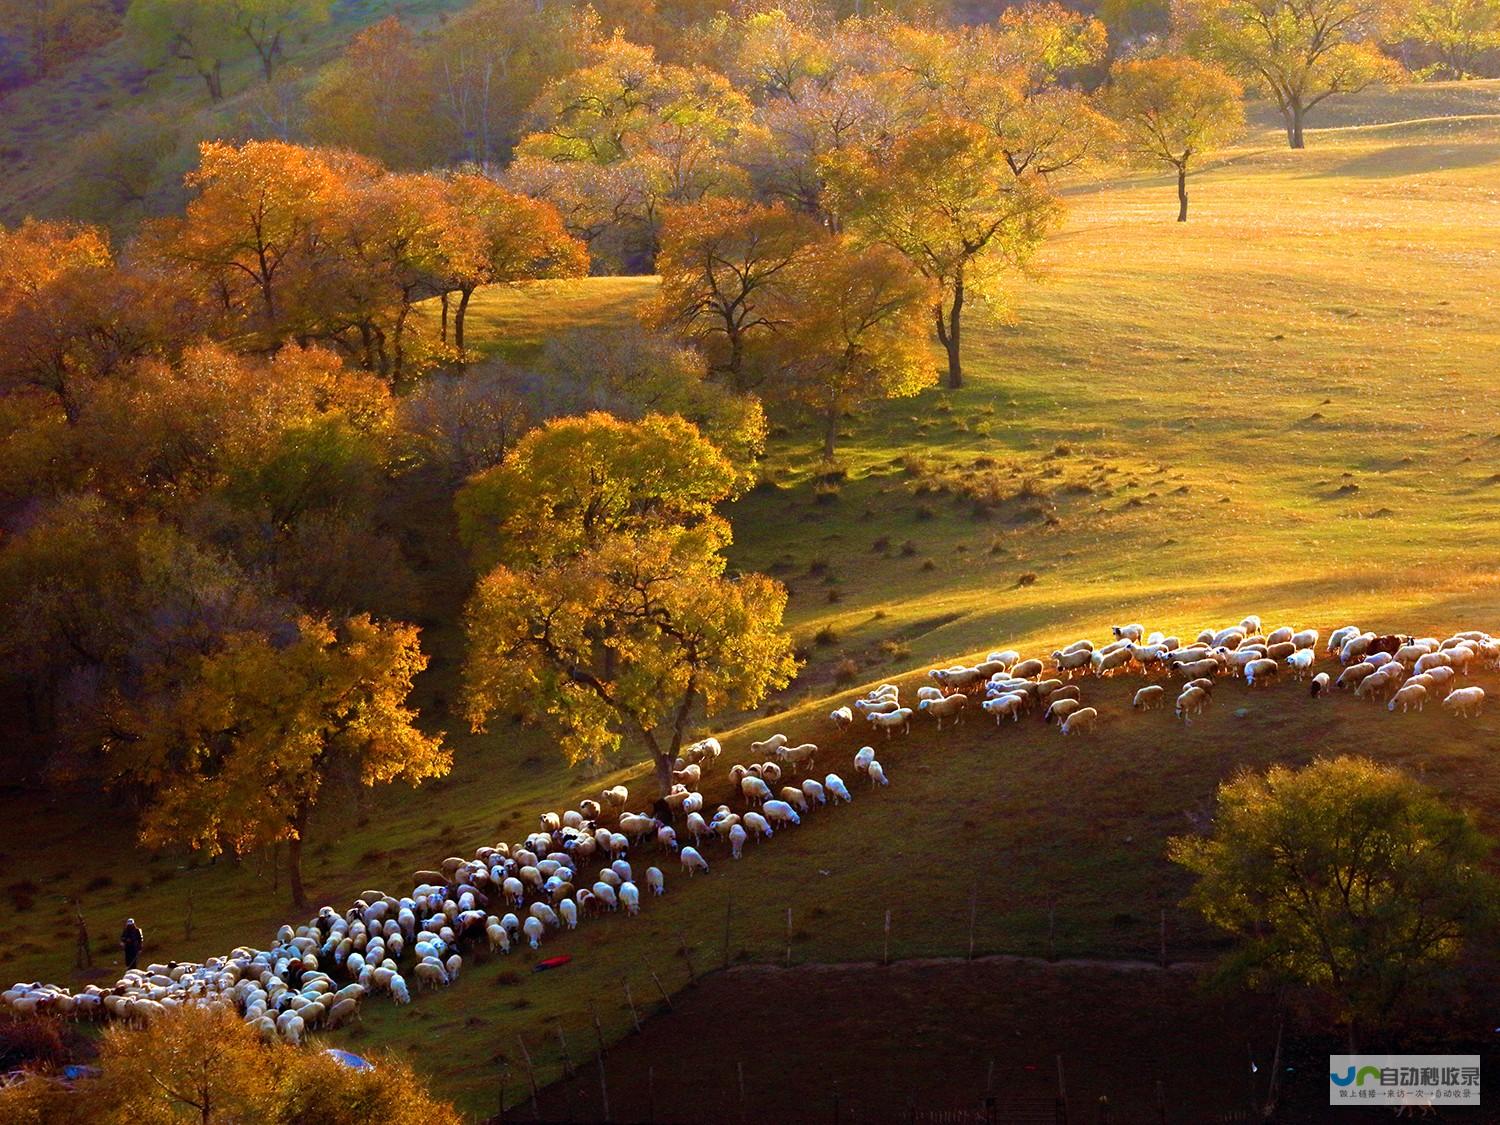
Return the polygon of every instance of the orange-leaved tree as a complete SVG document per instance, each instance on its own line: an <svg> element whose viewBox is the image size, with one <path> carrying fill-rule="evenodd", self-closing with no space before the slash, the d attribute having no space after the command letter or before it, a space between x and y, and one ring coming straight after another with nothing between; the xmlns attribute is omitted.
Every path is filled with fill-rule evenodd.
<svg viewBox="0 0 1500 1125"><path fill-rule="evenodd" d="M359 614L338 624L303 616L290 637L258 632L236 634L188 667L176 683L164 684L140 702L122 702L113 715L104 749L108 771L117 784L129 784L148 793L140 821L143 841L151 845L183 844L215 855L227 849L240 853L281 841L287 842L290 888L295 905L306 906L301 860L311 816L326 781L350 774L366 787L399 780L414 784L446 773L452 761L440 738L420 731L407 701L414 677L427 666L414 625L378 622Z"/></svg>

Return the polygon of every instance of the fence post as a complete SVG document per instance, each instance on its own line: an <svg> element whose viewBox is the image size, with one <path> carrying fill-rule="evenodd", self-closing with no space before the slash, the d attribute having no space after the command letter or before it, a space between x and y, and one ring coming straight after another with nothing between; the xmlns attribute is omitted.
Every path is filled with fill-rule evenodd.
<svg viewBox="0 0 1500 1125"><path fill-rule="evenodd" d="M624 991L628 1006L630 1010L635 1028L637 1033L641 1033L641 1024L634 1003L628 979L623 980Z"/></svg>
<svg viewBox="0 0 1500 1125"><path fill-rule="evenodd" d="M977 911L977 883L971 890L969 920L968 943L968 960L972 961L974 957L975 945L975 930Z"/></svg>
<svg viewBox="0 0 1500 1125"><path fill-rule="evenodd" d="M602 1029L594 1001L590 999L589 1004L589 1008L596 1033L597 1049L598 1053L601 1057L604 1053L605 1047L602 1035Z"/></svg>
<svg viewBox="0 0 1500 1125"><path fill-rule="evenodd" d="M525 1063L530 1089L534 1116L539 1117L538 1091L535 1078L533 1065L523 1038L518 1032L516 1037Z"/></svg>
<svg viewBox="0 0 1500 1125"><path fill-rule="evenodd" d="M888 967L890 961L889 949L891 926L891 909L886 907L884 917L883 956L882 963Z"/></svg>
<svg viewBox="0 0 1500 1125"><path fill-rule="evenodd" d="M655 971L651 970L650 974L657 987L660 994L668 1009L673 1011L673 1005L670 997L661 982L659 977Z"/></svg>
<svg viewBox="0 0 1500 1125"><path fill-rule="evenodd" d="M602 1051L596 1057L599 1075L603 1119L606 1123L610 1121L610 1112L604 1058Z"/></svg>
<svg viewBox="0 0 1500 1125"><path fill-rule="evenodd" d="M565 1037L560 1018L556 1028L563 1056L565 1077L575 1078L576 1072Z"/></svg>
<svg viewBox="0 0 1500 1125"><path fill-rule="evenodd" d="M678 936L679 936L680 947L688 969L689 975L689 984L693 986L696 982L696 975L692 961L689 946L683 931L679 930Z"/></svg>

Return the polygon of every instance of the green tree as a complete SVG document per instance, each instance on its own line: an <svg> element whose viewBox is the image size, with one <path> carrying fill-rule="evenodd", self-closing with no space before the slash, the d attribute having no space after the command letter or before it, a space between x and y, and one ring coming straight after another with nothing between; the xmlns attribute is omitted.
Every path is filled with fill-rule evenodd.
<svg viewBox="0 0 1500 1125"><path fill-rule="evenodd" d="M157 65L169 59L185 63L201 78L212 101L218 102L223 96L223 67L244 52L235 26L231 0L132 0L126 14L125 30L147 62Z"/></svg>
<svg viewBox="0 0 1500 1125"><path fill-rule="evenodd" d="M730 542L729 526L713 509L734 494L738 474L717 449L679 417L652 415L633 423L598 413L554 422L522 439L509 462L478 477L459 499L461 525L487 572L479 581L466 610L465 710L477 730L497 713L518 712L553 728L569 762L601 760L629 737L649 752L662 794L670 790L672 766L694 717L754 706L790 680L796 666L782 623L787 593L778 583L758 574L728 577L723 552Z"/></svg>
<svg viewBox="0 0 1500 1125"><path fill-rule="evenodd" d="M1487 73L1493 75L1493 56L1500 52L1500 0L1411 0L1397 8L1394 31L1397 36L1417 43L1431 51L1436 61L1418 73L1423 78L1461 80L1481 77L1485 73L1484 62L1489 57L1492 64Z"/></svg>
<svg viewBox="0 0 1500 1125"><path fill-rule="evenodd" d="M1243 128L1244 118L1241 88L1234 79L1213 65L1187 58L1163 57L1122 61L1114 66L1105 100L1107 109L1121 127L1128 155L1146 165L1167 164L1177 172L1179 205L1178 222L1188 221L1187 178L1191 162L1228 142Z"/></svg>
<svg viewBox="0 0 1500 1125"><path fill-rule="evenodd" d="M1174 32L1186 45L1217 60L1250 88L1273 98L1282 115L1289 147L1303 149L1306 114L1331 96L1357 92L1373 85L1398 80L1402 68L1379 50L1377 40L1385 8L1384 0L1179 0L1174 10Z"/></svg>
<svg viewBox="0 0 1500 1125"><path fill-rule="evenodd" d="M1342 757L1295 769L1277 765L1263 775L1246 773L1220 786L1213 835L1172 838L1168 855L1199 878L1189 900L1213 924L1241 939L1225 966L1230 975L1255 983L1285 982L1310 987L1338 1003L1354 1050L1358 1027L1378 1027L1415 986L1457 957L1466 940L1491 929L1495 886L1482 867L1489 845L1465 813L1455 810L1403 772L1362 758Z"/></svg>
<svg viewBox="0 0 1500 1125"><path fill-rule="evenodd" d="M1042 177L1034 172L1013 173L1007 164L1002 142L984 127L956 118L938 118L901 136L883 151L858 150L842 152L828 162L828 177L837 212L846 220L849 230L868 241L887 245L903 255L934 287L933 321L948 358L948 387L962 387L962 314L969 299L991 297L1005 268L1022 268L1060 217L1060 204Z"/></svg>

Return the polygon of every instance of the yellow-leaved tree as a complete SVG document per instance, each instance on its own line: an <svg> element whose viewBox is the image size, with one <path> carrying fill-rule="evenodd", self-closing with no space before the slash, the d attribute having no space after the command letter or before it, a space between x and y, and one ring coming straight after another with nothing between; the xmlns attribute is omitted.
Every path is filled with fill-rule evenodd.
<svg viewBox="0 0 1500 1125"><path fill-rule="evenodd" d="M156 846L182 844L216 855L227 848L240 853L286 840L290 886L295 905L307 905L300 862L311 816L325 781L338 772L368 786L400 780L414 784L447 773L452 760L441 739L416 729L416 713L405 705L415 676L427 666L414 625L377 622L358 614L335 626L324 620L304 616L289 639L257 632L235 634L168 685L136 702L122 702L113 715L104 748L108 772L116 783L136 786L147 794L141 818L142 842Z"/></svg>
<svg viewBox="0 0 1500 1125"><path fill-rule="evenodd" d="M476 730L498 713L517 712L554 729L569 762L600 761L629 738L649 751L663 796L670 790L672 765L695 718L753 706L789 682L797 667L782 622L787 593L779 583L759 574L728 575L724 556L731 530L714 508L737 492L742 475L693 425L675 416L649 415L634 423L597 413L560 419L525 436L508 462L476 477L458 498L460 528L484 572L466 609L465 707Z"/></svg>

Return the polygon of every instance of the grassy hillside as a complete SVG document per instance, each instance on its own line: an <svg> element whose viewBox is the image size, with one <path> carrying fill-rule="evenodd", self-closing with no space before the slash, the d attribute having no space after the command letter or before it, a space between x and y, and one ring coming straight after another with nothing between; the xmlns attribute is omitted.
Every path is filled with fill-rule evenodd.
<svg viewBox="0 0 1500 1125"><path fill-rule="evenodd" d="M836 665L852 659L860 682L919 674L930 663L1003 646L1042 651L1126 619L1185 634L1256 611L1272 623L1442 631L1495 625L1500 520L1500 416L1490 389L1500 358L1500 312L1492 293L1500 247L1500 86L1465 86L1456 118L1450 89L1379 96L1383 122L1314 131L1305 152L1289 153L1266 131L1192 182L1193 221L1176 225L1174 187L1164 178L1130 178L1073 190L1068 225L1015 296L1009 320L970 330L969 387L891 404L847 421L838 490L817 489L814 436L783 418L760 487L733 507L736 565L773 571L792 588L791 621L811 660L774 715L724 737L731 757L774 728L826 746L820 769L843 771L862 737L831 735L825 720ZM471 1112L492 1108L507 1060L509 1100L520 1096L519 1032L545 1078L560 1069L559 1021L577 1059L593 1036L591 998L607 1038L629 1027L622 980L640 1003L689 976L723 960L727 910L730 959L784 959L790 906L794 962L878 958L889 907L893 957L963 954L972 901L978 951L1154 958L1164 909L1172 958L1206 959L1218 946L1177 904L1186 883L1162 858L1164 837L1203 823L1216 781L1242 767L1355 750L1409 766L1500 831L1500 771L1492 762L1500 712L1463 724L1437 711L1399 717L1343 698L1316 702L1292 684L1262 694L1227 685L1212 715L1186 729L1166 714L1129 715L1130 680L1085 688L1105 718L1097 737L1067 741L1034 720L1000 730L973 719L951 735L923 726L882 752L894 784L760 847L738 866L712 853L713 874L689 884L668 868L668 895L635 920L609 919L543 948L576 956L565 970L532 977L529 952L472 966L457 986L403 1008L373 1002L349 1042L403 1049ZM146 923L154 957L195 956L266 938L289 911L254 864L183 867L175 857L136 861L125 820L78 798L8 800L1 886L35 904L12 915L0 968L9 978L67 977L73 940L63 896L81 894L94 935L107 946L127 911ZM425 635L437 658L423 685L423 714L455 742L455 775L422 791L329 802L311 847L309 886L316 899L342 903L367 886L403 891L411 869L531 830L535 814L621 777L635 789L644 771L569 777L543 739L515 727L471 737L450 712L461 648L450 627ZM623 319L652 292L650 279L601 279L479 297L469 332L517 359L558 326Z"/></svg>

